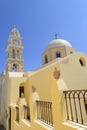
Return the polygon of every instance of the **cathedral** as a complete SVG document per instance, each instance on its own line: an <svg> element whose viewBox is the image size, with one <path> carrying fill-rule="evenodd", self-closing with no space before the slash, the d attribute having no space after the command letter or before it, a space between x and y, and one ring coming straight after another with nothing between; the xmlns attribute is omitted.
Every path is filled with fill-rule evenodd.
<svg viewBox="0 0 87 130"><path fill-rule="evenodd" d="M22 55L23 53L23 49L24 47L22 43L22 39L20 33L16 27L14 27L10 33L8 40L8 43L6 49L7 56L6 63L6 68L0 76L0 124L4 126L6 130L86 130L87 128L87 55L83 53L79 52L77 52L75 48L72 47L71 43L63 39L58 39L57 37L48 43L43 53L42 54L42 65L38 68L37 68L33 71L24 72L24 60Z"/></svg>

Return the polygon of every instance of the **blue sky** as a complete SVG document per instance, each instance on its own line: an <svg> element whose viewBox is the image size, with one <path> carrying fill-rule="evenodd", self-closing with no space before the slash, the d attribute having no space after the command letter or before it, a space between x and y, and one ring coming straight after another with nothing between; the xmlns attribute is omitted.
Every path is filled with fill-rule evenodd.
<svg viewBox="0 0 87 130"><path fill-rule="evenodd" d="M25 71L33 70L40 66L41 66L42 62L41 56L45 48L50 41L54 39L55 32L56 33L58 33L59 38L65 39L69 41L76 50L79 51L83 52L87 54L87 0L0 0L0 62L1 60L0 67L0 74L6 67L5 68L6 56L6 47L8 40L8 39L10 32L14 26L15 24L16 26L20 32L22 37L24 48L23 54L24 60L24 67Z"/></svg>

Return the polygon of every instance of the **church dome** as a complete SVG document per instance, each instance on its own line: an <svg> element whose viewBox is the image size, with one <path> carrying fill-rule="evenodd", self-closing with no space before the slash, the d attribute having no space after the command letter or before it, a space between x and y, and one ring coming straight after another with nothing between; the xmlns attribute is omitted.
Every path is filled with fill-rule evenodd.
<svg viewBox="0 0 87 130"><path fill-rule="evenodd" d="M70 43L67 41L63 39L57 39L53 40L47 45L46 50L48 50L52 48L58 48L56 47L66 46L71 48L72 47Z"/></svg>

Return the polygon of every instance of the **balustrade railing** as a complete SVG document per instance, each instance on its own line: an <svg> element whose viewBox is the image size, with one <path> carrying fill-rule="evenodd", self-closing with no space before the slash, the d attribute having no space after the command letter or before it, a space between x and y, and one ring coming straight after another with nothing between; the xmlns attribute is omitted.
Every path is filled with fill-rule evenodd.
<svg viewBox="0 0 87 130"><path fill-rule="evenodd" d="M30 111L28 106L24 105L23 108L24 106L24 119L31 121L30 120Z"/></svg>
<svg viewBox="0 0 87 130"><path fill-rule="evenodd" d="M85 125L87 125L87 90L70 90L62 92L64 93L65 102L66 110L67 120L71 121Z"/></svg>
<svg viewBox="0 0 87 130"><path fill-rule="evenodd" d="M53 122L52 113L52 102L40 101L36 101L37 107L37 120L41 120L43 122L48 124L49 125L53 126Z"/></svg>

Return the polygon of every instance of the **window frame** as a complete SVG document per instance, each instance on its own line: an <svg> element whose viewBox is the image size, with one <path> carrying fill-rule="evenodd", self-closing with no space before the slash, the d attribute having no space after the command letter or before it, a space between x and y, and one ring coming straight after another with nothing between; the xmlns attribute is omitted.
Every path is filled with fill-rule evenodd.
<svg viewBox="0 0 87 130"><path fill-rule="evenodd" d="M60 51L56 51L55 55L57 59L58 58L61 58L61 52Z"/></svg>

